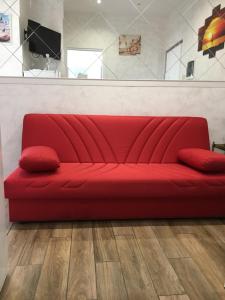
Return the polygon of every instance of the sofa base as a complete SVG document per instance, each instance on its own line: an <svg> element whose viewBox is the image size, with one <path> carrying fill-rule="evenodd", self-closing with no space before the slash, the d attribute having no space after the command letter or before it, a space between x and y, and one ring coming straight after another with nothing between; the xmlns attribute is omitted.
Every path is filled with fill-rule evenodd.
<svg viewBox="0 0 225 300"><path fill-rule="evenodd" d="M97 199L80 200L68 199L65 200L61 199L41 199L37 200L31 199L27 200L21 199L9 199L9 207L10 221L15 222L49 221L86 220L128 219L164 218L192 218L215 217L225 217L225 199L190 198L188 199L115 199Z"/></svg>

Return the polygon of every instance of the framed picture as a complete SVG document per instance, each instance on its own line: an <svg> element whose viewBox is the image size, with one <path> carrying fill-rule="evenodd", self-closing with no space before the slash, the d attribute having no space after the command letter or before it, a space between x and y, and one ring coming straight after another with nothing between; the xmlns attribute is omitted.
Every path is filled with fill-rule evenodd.
<svg viewBox="0 0 225 300"><path fill-rule="evenodd" d="M194 76L194 66L195 62L193 61L189 61L187 65L186 73L186 77L189 78Z"/></svg>
<svg viewBox="0 0 225 300"><path fill-rule="evenodd" d="M136 55L141 53L141 35L120 35L119 40L119 54L122 55Z"/></svg>
<svg viewBox="0 0 225 300"><path fill-rule="evenodd" d="M11 20L11 16L7 14L3 13L0 13L0 42L7 43L11 42L12 36Z"/></svg>
<svg viewBox="0 0 225 300"><path fill-rule="evenodd" d="M219 5L213 9L212 14L212 15L205 20L205 24L199 29L198 36L198 51L203 51L203 55L209 55L209 58L212 58L216 56L216 52L219 50L224 49L225 37L225 21L224 16L225 12L225 8L221 8L221 5Z"/></svg>

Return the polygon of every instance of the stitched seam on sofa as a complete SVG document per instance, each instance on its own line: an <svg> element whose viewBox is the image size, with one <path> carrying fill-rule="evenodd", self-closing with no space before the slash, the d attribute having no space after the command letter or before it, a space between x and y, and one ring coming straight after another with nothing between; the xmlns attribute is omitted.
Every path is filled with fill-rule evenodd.
<svg viewBox="0 0 225 300"><path fill-rule="evenodd" d="M203 184L210 186L216 186L216 184L211 183L214 182L222 182L221 186L222 185L225 184L225 180L221 179L217 179L213 178L210 180L206 177L209 176L211 176L211 174L205 174L200 171L194 169L193 171L194 171L198 174L188 174L189 177L192 177L194 182L201 182ZM186 175L186 173L181 170L176 168L177 167L173 165L169 166L173 168L173 171L177 172L177 174L180 174L182 172L183 175ZM201 179L198 179L199 174L201 174ZM225 174L224 175L225 177Z"/></svg>
<svg viewBox="0 0 225 300"><path fill-rule="evenodd" d="M170 172L172 173L171 171L173 171L173 173L176 177L177 175L177 180L178 179L181 173L179 170L180 169L176 170L172 169L170 168ZM196 180L195 181L193 180L189 180L185 179L186 181L187 182L193 186L199 186L195 184L196 182ZM167 179L169 178L165 179L169 182L174 183L172 184L176 184L175 181L176 179ZM162 174L164 177L165 173L164 171L163 173L163 171L158 169L157 172L157 174ZM185 177L187 174L184 172L182 172L182 173ZM196 179L196 177L194 178ZM171 168L171 165L170 166Z"/></svg>
<svg viewBox="0 0 225 300"><path fill-rule="evenodd" d="M82 175L88 173L89 173L89 169L93 168L93 167L97 165L94 163L90 163L91 165L86 167L86 168L81 169L77 170L76 169L76 173L79 175ZM83 164L82 162L81 164Z"/></svg>
<svg viewBox="0 0 225 300"><path fill-rule="evenodd" d="M51 116L49 115L45 115L51 120L53 121L51 122L54 122L64 135L70 143L72 148L74 152L75 155L76 153L76 159L78 159L79 163L80 161L81 163L80 158L77 151L72 142L65 132L55 119Z"/></svg>
<svg viewBox="0 0 225 300"><path fill-rule="evenodd" d="M114 157L114 158L118 164L118 160L115 153L114 152L112 146L108 140L100 129L94 121L95 120L93 120L88 116L86 116L92 123L96 128L102 136L103 137L105 141L108 145L109 146L112 153Z"/></svg>
<svg viewBox="0 0 225 300"><path fill-rule="evenodd" d="M190 175L187 175L194 178L192 179L185 179L185 180L188 184L189 185L195 186L199 186L199 182L200 182L202 186L203 181L202 179L200 180L196 177L194 177ZM180 174L185 175L183 176L187 176L186 174L182 172L181 174L178 170L178 172L174 172L175 176L176 174L178 178ZM182 185L182 181L179 181L179 178L175 179L171 179L175 182L174 183L176 182L177 184L177 181L179 186L180 182L181 182Z"/></svg>
<svg viewBox="0 0 225 300"><path fill-rule="evenodd" d="M93 167L97 166L98 168L89 170L86 172L81 172L77 174L82 176L86 174L91 174L100 170L106 167L108 165L105 163L100 163L102 164L99 168L98 165L97 164L93 164Z"/></svg>
<svg viewBox="0 0 225 300"><path fill-rule="evenodd" d="M77 162L79 163L72 163L76 172L81 172L86 170L92 167L93 167L94 163L92 162L87 163L83 163ZM64 164L69 164L67 163L61 163Z"/></svg>
<svg viewBox="0 0 225 300"><path fill-rule="evenodd" d="M29 182L25 187L26 188L30 188L28 187L34 183L34 181L33 181Z"/></svg>
<svg viewBox="0 0 225 300"><path fill-rule="evenodd" d="M198 187L200 182L201 186L203 185L212 186L219 186L216 184L212 184L216 182L221 182L220 186L224 185L225 187L225 179L224 181L220 179L216 179L212 178L212 180L207 179L206 176L208 175L200 174L202 175L201 179L199 179L197 173L196 175L192 174L188 174L188 176L193 178L193 180L189 181L192 184ZM173 169L169 169L175 173L173 174L177 174L177 175L181 174L185 176L186 176L186 173L181 170L174 168ZM200 171L199 173L201 173ZM172 165L171 166L172 168ZM187 182L187 179L186 180Z"/></svg>
<svg viewBox="0 0 225 300"><path fill-rule="evenodd" d="M204 181L208 184L206 185L213 186L224 187L225 189L225 181L221 180L217 180L217 181L214 180L213 182L206 180Z"/></svg>
<svg viewBox="0 0 225 300"><path fill-rule="evenodd" d="M152 132L150 134L146 140L144 144L142 149L140 149L140 154L139 154L137 159L137 163L139 163L140 158L145 149L145 148L147 144L151 138L152 136L158 128L165 120L166 119L162 119L157 125L156 123L156 126Z"/></svg>
<svg viewBox="0 0 225 300"><path fill-rule="evenodd" d="M77 129L75 128L74 127L66 118L64 115L62 117L68 124L76 133L80 139L83 144L83 145L87 152L91 161L93 161L93 159L88 149L86 144L83 139L80 135Z"/></svg>
<svg viewBox="0 0 225 300"><path fill-rule="evenodd" d="M89 163L62 163L65 164L70 164L68 165L72 164L73 166L74 167L64 171L68 172L67 173L67 176L69 179L71 175L72 177L75 172L78 176L79 176L89 172L89 168L90 169L96 166L96 164L95 164L91 162ZM79 164L78 165L78 166L75 165Z"/></svg>
<svg viewBox="0 0 225 300"><path fill-rule="evenodd" d="M179 186L177 187L181 187L174 181L177 179L168 179L167 177L166 181L173 184L174 185ZM187 181L189 185L186 187L196 187L196 185L191 181L185 179L186 181L186 183ZM160 172L163 176L165 173L160 170L157 170L158 175ZM176 176L177 174L179 178L179 173L177 172L174 173Z"/></svg>
<svg viewBox="0 0 225 300"><path fill-rule="evenodd" d="M98 169L92 170L86 174L90 175L89 174L97 172L97 173L93 176L96 176L104 174L113 170L114 169L115 169L120 165L118 164L115 166L111 166L113 167L109 170L106 170L100 173L98 173L98 170L99 171L107 166L107 164L104 165L99 167ZM31 183L27 185L28 189L29 187L34 188L40 188L38 187L42 188L46 187L52 183L53 183L55 182L50 182L46 184L45 184L42 186L37 186L33 185L35 186L32 185L36 183L34 182ZM74 188L72 187L68 187L67 185L71 183L70 179L69 181L65 182L61 185L61 188ZM81 184L77 186L79 187L88 181L86 180Z"/></svg>
<svg viewBox="0 0 225 300"><path fill-rule="evenodd" d="M173 180L171 181L177 186L183 188L198 188L199 186L200 185L193 184L193 183L186 180L186 184L187 183L185 186L185 182L183 185L182 182Z"/></svg>
<svg viewBox="0 0 225 300"><path fill-rule="evenodd" d="M62 184L61 187L61 188L65 188L63 187L70 183L71 182L67 180L67 181Z"/></svg>
<svg viewBox="0 0 225 300"><path fill-rule="evenodd" d="M148 162L149 164L151 161L151 160L155 153L157 149L158 148L161 141L165 136L173 125L178 121L180 120L178 119L177 119L171 123L166 129L163 133L159 140L158 139L157 146L156 144L153 150L151 155L150 153L150 156Z"/></svg>
<svg viewBox="0 0 225 300"><path fill-rule="evenodd" d="M40 188L44 188L50 185L52 183L50 182L46 183L42 185L37 185L39 186L35 185L32 185L36 183L33 182L33 183L27 186L26 188L38 188L36 189Z"/></svg>
<svg viewBox="0 0 225 300"><path fill-rule="evenodd" d="M76 120L77 120L88 133L91 138L95 144L99 152L102 157L103 160L106 164L106 162L103 152L102 153L101 148L98 144L96 140L93 136L89 129L85 126L87 125L84 125L82 121L80 120L79 119L77 116L73 115L73 116L75 119Z"/></svg>
<svg viewBox="0 0 225 300"><path fill-rule="evenodd" d="M170 170L174 172L174 174L180 175L181 174L185 176L187 176L187 175L186 171L181 169L173 164L169 164L170 166ZM199 178L199 174L203 175L202 176L202 179L204 179L204 174L199 171L195 169L192 169L192 168L185 165L180 164L180 166L187 167L185 168L190 169L194 172L196 172L196 174L188 174L189 177L193 177L194 179ZM178 163L177 165L179 165Z"/></svg>
<svg viewBox="0 0 225 300"><path fill-rule="evenodd" d="M174 136L169 142L169 143L166 148L164 152L163 156L161 160L161 164L162 163L164 162L164 158L165 158L169 148L178 135L180 133L190 120L191 119L186 119L184 123L182 125L174 135Z"/></svg>
<svg viewBox="0 0 225 300"><path fill-rule="evenodd" d="M87 181L86 180L84 181L83 182L73 186L74 185L68 186L71 182L72 181L68 182L67 182L66 186L65 184L62 186L60 187L63 189L76 189L82 187Z"/></svg>
<svg viewBox="0 0 225 300"><path fill-rule="evenodd" d="M147 124L146 123L144 127L143 127L135 138L134 141L130 147L126 156L125 160L124 160L126 164L128 159L128 158L134 147L137 141L146 128L151 124L154 119L152 118Z"/></svg>
<svg viewBox="0 0 225 300"><path fill-rule="evenodd" d="M96 174L96 176L105 174L111 172L113 170L114 170L120 166L120 164L116 164L118 165L112 167L111 169L107 170L101 172Z"/></svg>

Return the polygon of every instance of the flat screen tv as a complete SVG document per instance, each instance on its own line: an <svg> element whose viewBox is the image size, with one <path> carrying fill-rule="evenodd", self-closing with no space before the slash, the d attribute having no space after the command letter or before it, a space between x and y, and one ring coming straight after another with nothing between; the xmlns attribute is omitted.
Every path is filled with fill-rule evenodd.
<svg viewBox="0 0 225 300"><path fill-rule="evenodd" d="M34 53L45 56L46 58L46 54L49 54L49 56L55 59L60 60L61 58L61 34L57 32L45 27L38 23L31 20L28 20L28 24L27 37L29 44L29 50L33 53Z"/></svg>

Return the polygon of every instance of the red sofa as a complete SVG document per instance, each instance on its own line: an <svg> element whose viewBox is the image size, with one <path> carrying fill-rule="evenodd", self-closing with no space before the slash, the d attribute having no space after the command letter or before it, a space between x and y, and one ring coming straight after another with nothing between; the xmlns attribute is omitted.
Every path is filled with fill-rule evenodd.
<svg viewBox="0 0 225 300"><path fill-rule="evenodd" d="M190 117L157 117L103 116L36 114L25 115L23 127L22 149L32 146L51 146L57 153L62 165L54 172L29 173L19 167L5 180L5 195L9 199L10 221L76 220L87 219L113 219L146 218L201 217L214 217L225 216L225 174L208 174L197 171L178 162L177 154L180 149L187 148L196 148L209 149L209 140L207 122L204 118Z"/></svg>

